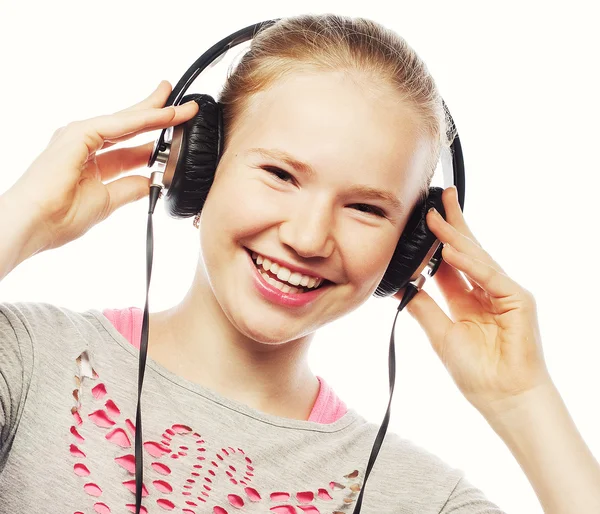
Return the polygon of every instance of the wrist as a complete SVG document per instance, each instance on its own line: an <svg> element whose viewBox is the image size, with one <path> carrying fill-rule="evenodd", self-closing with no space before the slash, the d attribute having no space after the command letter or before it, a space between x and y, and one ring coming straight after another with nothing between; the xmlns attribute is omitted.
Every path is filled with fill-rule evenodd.
<svg viewBox="0 0 600 514"><path fill-rule="evenodd" d="M49 243L43 228L44 224L43 214L33 206L29 207L29 203L20 195L17 189L14 186L0 195L0 208L3 218L2 231L6 236L10 231L10 238L14 243L13 249L20 248L16 259L15 266L19 263L36 254L46 249Z"/></svg>
<svg viewBox="0 0 600 514"><path fill-rule="evenodd" d="M511 396L489 405L487 409L482 410L482 414L495 431L502 437L513 432L519 432L529 427L534 428L537 424L545 421L550 417L555 416L557 412L565 410L564 404L556 387L549 376L532 388L517 395Z"/></svg>

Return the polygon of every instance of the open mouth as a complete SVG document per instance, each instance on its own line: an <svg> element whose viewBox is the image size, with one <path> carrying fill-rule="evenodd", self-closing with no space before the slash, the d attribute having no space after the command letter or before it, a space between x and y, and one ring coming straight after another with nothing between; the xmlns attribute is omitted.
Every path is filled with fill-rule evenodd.
<svg viewBox="0 0 600 514"><path fill-rule="evenodd" d="M296 288L300 290L300 292L305 292L314 291L321 288L326 285L333 284L332 282L326 279L322 279L320 284L316 287L310 287L299 285L294 285L286 281L277 278L277 275L270 271L266 271L261 265L257 264L256 260L252 256L253 251L247 248L244 249L249 253L250 257L254 263L259 272L279 282L292 288Z"/></svg>

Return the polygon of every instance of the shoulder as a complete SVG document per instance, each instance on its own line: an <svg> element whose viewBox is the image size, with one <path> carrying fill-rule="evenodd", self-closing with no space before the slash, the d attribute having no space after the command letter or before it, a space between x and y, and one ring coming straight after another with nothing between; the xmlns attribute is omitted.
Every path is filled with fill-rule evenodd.
<svg viewBox="0 0 600 514"><path fill-rule="evenodd" d="M484 493L468 481L463 470L454 467L438 456L410 440L405 438L394 432L388 431L367 482L365 494L377 495L382 500L382 505L395 505L413 512L469 514L503 514L501 510L486 498ZM369 451L372 447L380 427L372 423L365 423L363 435L369 442ZM365 457L364 470L368 461Z"/></svg>
<svg viewBox="0 0 600 514"><path fill-rule="evenodd" d="M397 505L415 512L455 513L502 513L498 508L485 497L484 493L467 481L464 471L453 466L428 450L412 441L388 430L367 481L365 495L371 494L380 497L383 505ZM364 455L364 462L361 467L365 472L371 449L376 439L380 426L372 423L364 423L361 437L361 451ZM368 451L363 447L368 440Z"/></svg>
<svg viewBox="0 0 600 514"><path fill-rule="evenodd" d="M464 475L463 471L452 466L441 458L420 445L393 432L388 432L379 455L382 461L376 462L375 467L379 465L382 472L393 469L397 477L401 475L407 487L409 487L416 496L423 495L438 495L447 498L451 492L457 485Z"/></svg>
<svg viewBox="0 0 600 514"><path fill-rule="evenodd" d="M0 332L2 339L11 339L22 343L26 341L36 348L59 346L64 349L71 341L84 341L98 336L99 332L103 331L102 324L92 310L81 312L65 307L43 302L0 302Z"/></svg>
<svg viewBox="0 0 600 514"><path fill-rule="evenodd" d="M9 321L12 324L30 326L44 326L48 329L54 328L58 330L67 327L84 323L89 320L89 311L84 312L80 312L64 307L44 302L0 302L0 312L3 316L3 322Z"/></svg>

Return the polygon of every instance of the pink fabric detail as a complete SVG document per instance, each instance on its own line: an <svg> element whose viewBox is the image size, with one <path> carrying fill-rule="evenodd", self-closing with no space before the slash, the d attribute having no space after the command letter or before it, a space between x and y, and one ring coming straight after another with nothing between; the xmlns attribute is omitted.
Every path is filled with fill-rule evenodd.
<svg viewBox="0 0 600 514"><path fill-rule="evenodd" d="M323 424L329 424L335 422L347 412L347 406L335 393L331 387L327 384L323 378L317 376L320 386L319 393L311 411L308 421L311 421ZM122 309L104 309L103 314L113 325L138 351L140 347L143 316L143 311L139 308L133 307Z"/></svg>
<svg viewBox="0 0 600 514"><path fill-rule="evenodd" d="M141 333L143 318L143 312L140 308L130 307L125 309L104 309L103 314L114 326L135 348L139 350L141 339Z"/></svg>
<svg viewBox="0 0 600 514"><path fill-rule="evenodd" d="M345 414L347 410L346 404L338 397L330 386L321 377L316 376L320 383L319 393L311 412L308 420L324 424L329 424L335 422Z"/></svg>

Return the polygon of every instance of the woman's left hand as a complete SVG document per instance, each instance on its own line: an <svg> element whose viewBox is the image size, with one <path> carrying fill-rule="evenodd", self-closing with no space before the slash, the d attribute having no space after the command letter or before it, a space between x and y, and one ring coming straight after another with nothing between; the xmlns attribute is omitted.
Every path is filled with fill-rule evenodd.
<svg viewBox="0 0 600 514"><path fill-rule="evenodd" d="M430 229L444 245L442 256L444 260L440 265L434 277L447 303L452 320L422 288L405 308L425 331L434 349L466 398L486 417L497 415L511 408L529 391L551 382L544 360L538 323L535 299L531 293L511 279L480 245L466 224L453 186L443 192L442 199L446 213L446 220L436 211L427 213L427 222ZM393 297L400 301L404 292L403 288Z"/></svg>

